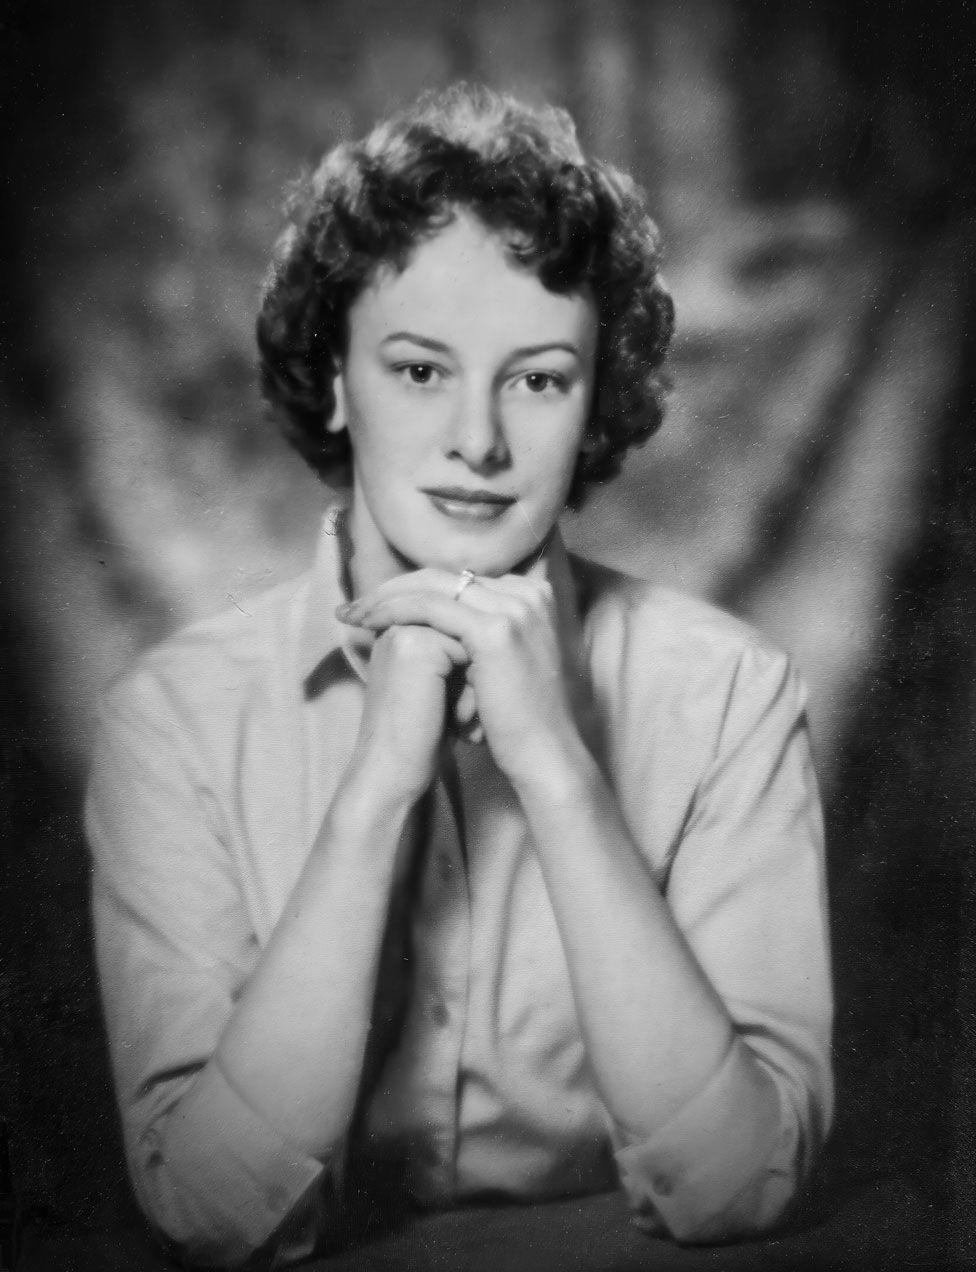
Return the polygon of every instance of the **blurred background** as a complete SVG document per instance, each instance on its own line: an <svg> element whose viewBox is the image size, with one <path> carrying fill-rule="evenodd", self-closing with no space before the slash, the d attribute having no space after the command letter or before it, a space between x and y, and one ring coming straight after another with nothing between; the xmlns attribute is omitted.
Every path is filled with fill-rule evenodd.
<svg viewBox="0 0 976 1272"><path fill-rule="evenodd" d="M974 990L974 553L973 308L976 16L966 0L795 4L756 0L301 0L71 5L35 0L4 5L0 35L2 233L0 759L3 900L0 918L0 1103L24 1210L37 1232L88 1231L117 1222L124 1189L89 950L86 859L77 815L97 695L140 651L191 619L229 606L306 566L326 493L280 442L257 400L252 339L256 304L287 181L328 147L424 89L464 77L569 107L589 148L635 172L662 224L678 316L673 399L664 430L566 528L572 545L592 556L714 599L755 622L794 655L812 688L812 720L827 800L838 1011L839 1122L811 1201L815 1223L845 1193L865 1198L855 1248L894 1268L904 1254L973 1256L976 994Z"/></svg>

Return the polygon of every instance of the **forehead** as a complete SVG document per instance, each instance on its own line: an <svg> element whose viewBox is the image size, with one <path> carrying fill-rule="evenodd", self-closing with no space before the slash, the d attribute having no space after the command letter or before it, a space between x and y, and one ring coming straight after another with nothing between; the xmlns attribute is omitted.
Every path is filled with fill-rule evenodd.
<svg viewBox="0 0 976 1272"><path fill-rule="evenodd" d="M538 344L548 340L571 340L586 348L595 340L596 317L593 299L585 292L554 293L545 287L532 270L513 260L506 238L467 213L459 211L449 223L414 247L402 269L383 265L355 300L349 312L350 336L354 342L358 335L382 340L387 334L404 329L456 343L467 339L524 345Z"/></svg>

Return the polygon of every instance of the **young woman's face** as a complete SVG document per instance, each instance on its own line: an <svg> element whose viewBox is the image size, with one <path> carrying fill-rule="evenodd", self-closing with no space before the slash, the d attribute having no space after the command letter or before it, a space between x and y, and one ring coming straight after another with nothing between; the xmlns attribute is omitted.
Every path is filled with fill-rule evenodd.
<svg viewBox="0 0 976 1272"><path fill-rule="evenodd" d="M347 353L336 383L337 409L330 427L349 429L353 455L352 535L357 559L374 577L422 565L496 575L509 572L543 544L564 506L588 416L593 389L597 328L595 302L584 294L557 295L547 290L532 272L511 263L499 238L462 212L452 223L417 248L402 273L384 269L350 307Z"/></svg>

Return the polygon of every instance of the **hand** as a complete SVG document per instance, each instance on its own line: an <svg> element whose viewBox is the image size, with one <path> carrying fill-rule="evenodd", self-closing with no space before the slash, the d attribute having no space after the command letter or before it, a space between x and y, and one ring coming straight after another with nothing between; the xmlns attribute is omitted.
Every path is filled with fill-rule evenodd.
<svg viewBox="0 0 976 1272"><path fill-rule="evenodd" d="M455 600L459 576L439 570L422 569L389 581L342 612L343 620L385 635L399 626L428 628L462 646L469 665L467 676L487 742L497 763L515 784L522 776L537 775L541 764L562 744L579 740L565 677L552 588L546 577L509 575L499 578L479 577Z"/></svg>
<svg viewBox="0 0 976 1272"><path fill-rule="evenodd" d="M454 671L468 662L468 655L460 642L430 627L404 624L387 627L377 639L371 652L364 710L354 760L375 768L386 792L396 792L411 801L419 797L431 783L436 772L438 751L444 732L448 681Z"/></svg>

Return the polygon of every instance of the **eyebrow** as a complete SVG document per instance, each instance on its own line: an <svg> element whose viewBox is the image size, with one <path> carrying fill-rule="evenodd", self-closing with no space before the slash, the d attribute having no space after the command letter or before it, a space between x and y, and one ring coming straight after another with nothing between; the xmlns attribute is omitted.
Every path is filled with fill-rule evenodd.
<svg viewBox="0 0 976 1272"><path fill-rule="evenodd" d="M579 348L574 343L563 341L553 341L529 346L524 346L511 351L508 361L514 361L524 358L537 356L544 353L556 351L564 351L580 360L581 356ZM385 345L399 341L406 341L438 353L448 354L452 352L450 346L438 340L408 331L397 331L385 337L381 343Z"/></svg>

